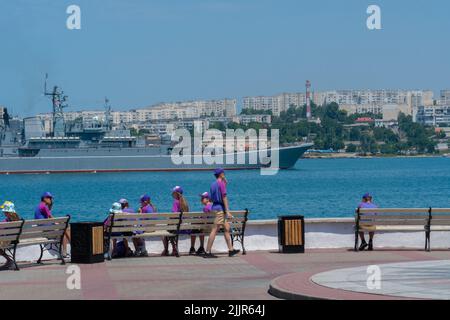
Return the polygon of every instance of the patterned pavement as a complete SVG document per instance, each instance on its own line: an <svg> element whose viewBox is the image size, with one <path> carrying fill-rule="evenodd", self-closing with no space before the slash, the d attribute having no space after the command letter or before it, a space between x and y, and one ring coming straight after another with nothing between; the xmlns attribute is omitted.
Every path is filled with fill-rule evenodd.
<svg viewBox="0 0 450 320"><path fill-rule="evenodd" d="M417 261L450 260L450 251L438 251L429 253L417 251L381 251L356 253L343 249L341 250L313 250L303 254L285 255L273 252L250 252L245 256L240 255L232 259L220 254L218 259L205 259L198 257L183 256L179 258L154 256L146 258L135 258L119 259L95 265L80 265L81 288L68 289L67 283L74 279L72 275L66 273L71 265L61 266L55 261L46 262L42 265L21 265L21 271L0 271L0 299L143 299L214 300L224 299L235 300L261 300L278 299L268 293L270 284L277 279L294 275L296 280L290 282L299 284L297 289L307 292L305 297L314 296L314 290L333 294L327 298L359 298L365 294L353 293L349 296L342 294L341 290L326 288L313 283L310 278L317 273L338 269L366 266L364 265ZM299 274L303 280L297 282Z"/></svg>

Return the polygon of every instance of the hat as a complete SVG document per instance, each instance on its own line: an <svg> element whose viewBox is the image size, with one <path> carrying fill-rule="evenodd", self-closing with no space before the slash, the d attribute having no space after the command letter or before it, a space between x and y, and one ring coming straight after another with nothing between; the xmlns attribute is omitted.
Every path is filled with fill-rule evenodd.
<svg viewBox="0 0 450 320"><path fill-rule="evenodd" d="M214 174L217 178L220 174L225 173L224 169L222 168L218 168L214 170Z"/></svg>
<svg viewBox="0 0 450 320"><path fill-rule="evenodd" d="M119 203L122 204L128 204L129 203L127 199L126 199L123 198L119 200Z"/></svg>
<svg viewBox="0 0 450 320"><path fill-rule="evenodd" d="M122 207L120 203L116 202L114 203L113 203L111 208L110 211L109 209L110 213L116 214L114 213L122 213Z"/></svg>
<svg viewBox="0 0 450 320"><path fill-rule="evenodd" d="M177 186L172 189L172 193L176 192L182 194L183 194L183 190L182 187L178 186Z"/></svg>
<svg viewBox="0 0 450 320"><path fill-rule="evenodd" d="M366 193L361 197L364 199L372 198L372 195L370 193Z"/></svg>
<svg viewBox="0 0 450 320"><path fill-rule="evenodd" d="M210 197L208 192L205 192L199 195L202 199L209 199Z"/></svg>
<svg viewBox="0 0 450 320"><path fill-rule="evenodd" d="M151 199L149 195L145 194L146 195L142 195L140 198L141 203L142 202L146 201L150 201Z"/></svg>
<svg viewBox="0 0 450 320"><path fill-rule="evenodd" d="M7 201L0 207L2 208L2 212L9 213L16 213L15 208L15 207L14 203L10 202L11 201Z"/></svg>
<svg viewBox="0 0 450 320"><path fill-rule="evenodd" d="M42 194L41 199L48 198L49 198L53 199L53 195L49 192L46 192Z"/></svg>

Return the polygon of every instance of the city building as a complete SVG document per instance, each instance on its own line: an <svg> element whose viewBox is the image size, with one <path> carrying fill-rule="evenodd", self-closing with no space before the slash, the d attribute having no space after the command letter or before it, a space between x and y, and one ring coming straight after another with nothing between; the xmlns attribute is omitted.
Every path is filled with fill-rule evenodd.
<svg viewBox="0 0 450 320"><path fill-rule="evenodd" d="M450 126L450 105L438 105L434 106L422 106L415 108L414 116L413 117L416 122L426 125L437 126Z"/></svg>
<svg viewBox="0 0 450 320"><path fill-rule="evenodd" d="M263 123L270 124L272 121L272 117L271 115L263 114L257 114L253 115L241 115L233 117L233 122L235 122L243 125L247 125L251 123Z"/></svg>
<svg viewBox="0 0 450 320"><path fill-rule="evenodd" d="M443 105L450 105L450 89L445 89L447 90L441 90L440 94L440 98L438 104Z"/></svg>
<svg viewBox="0 0 450 320"><path fill-rule="evenodd" d="M311 100L317 105L323 105L334 102L338 104L343 109L355 113L358 105L362 109L372 110L373 113L382 114L382 106L395 104L400 105L406 105L409 107L408 114L412 114L412 108L420 106L431 106L434 102L433 98L434 94L429 90L339 90L319 92L311 92ZM297 107L306 105L307 100L306 93L283 93L278 95L272 96L243 97L243 108L264 111L271 111L273 115L279 116L281 112L285 111L291 106Z"/></svg>

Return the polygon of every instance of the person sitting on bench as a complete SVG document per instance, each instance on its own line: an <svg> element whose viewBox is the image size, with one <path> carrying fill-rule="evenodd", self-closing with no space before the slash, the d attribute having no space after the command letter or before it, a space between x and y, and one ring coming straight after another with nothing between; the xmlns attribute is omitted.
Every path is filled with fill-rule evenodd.
<svg viewBox="0 0 450 320"><path fill-rule="evenodd" d="M359 251L364 251L367 247L369 251L373 251L373 244L374 232L369 232L369 243L366 242L364 232L360 232L359 235L361 240L361 244L359 248ZM373 198L371 194L367 193L365 194L364 194L362 198L362 202L358 205L358 209L370 209L379 208L372 202Z"/></svg>
<svg viewBox="0 0 450 320"><path fill-rule="evenodd" d="M12 222L20 220L19 216L18 215L15 210L15 204L9 201L7 201L0 207L2 211L5 216L5 219L1 222ZM2 266L1 265L0 270L14 270L15 268L14 261L8 256L4 250L0 249L0 256L1 256L6 259L6 263ZM0 242L0 248L9 245L9 242L3 241L3 243Z"/></svg>

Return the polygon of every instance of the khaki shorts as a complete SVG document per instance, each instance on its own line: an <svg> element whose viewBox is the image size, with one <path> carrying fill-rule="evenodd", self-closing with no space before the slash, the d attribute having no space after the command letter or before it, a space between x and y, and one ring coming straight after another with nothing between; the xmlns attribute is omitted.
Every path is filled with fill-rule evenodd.
<svg viewBox="0 0 450 320"><path fill-rule="evenodd" d="M224 211L217 211L215 212L216 216L214 223L216 225L224 225L226 220L226 215Z"/></svg>

